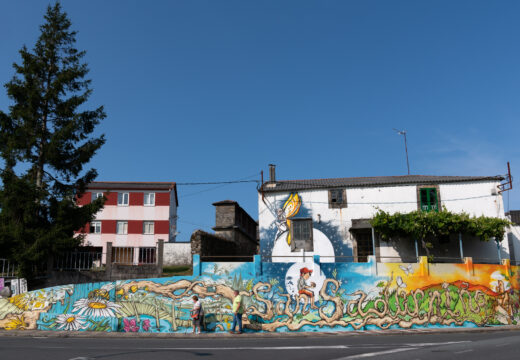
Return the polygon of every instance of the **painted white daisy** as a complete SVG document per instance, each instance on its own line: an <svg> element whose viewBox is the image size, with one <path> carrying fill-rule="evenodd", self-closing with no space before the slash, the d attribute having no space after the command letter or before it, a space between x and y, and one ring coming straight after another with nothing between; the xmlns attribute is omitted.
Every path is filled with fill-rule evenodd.
<svg viewBox="0 0 520 360"><path fill-rule="evenodd" d="M74 303L73 312L79 311L79 315L95 316L106 317L113 317L119 312L120 305L102 298L83 298L78 300Z"/></svg>
<svg viewBox="0 0 520 360"><path fill-rule="evenodd" d="M65 285L63 286L55 287L51 293L52 301L56 302L60 301L63 302L63 301L67 295L71 296L74 292L74 286L72 285Z"/></svg>
<svg viewBox="0 0 520 360"><path fill-rule="evenodd" d="M85 323L85 317L80 315L68 314L61 314L57 316L55 321L58 325L57 330L75 331L82 330L88 327Z"/></svg>

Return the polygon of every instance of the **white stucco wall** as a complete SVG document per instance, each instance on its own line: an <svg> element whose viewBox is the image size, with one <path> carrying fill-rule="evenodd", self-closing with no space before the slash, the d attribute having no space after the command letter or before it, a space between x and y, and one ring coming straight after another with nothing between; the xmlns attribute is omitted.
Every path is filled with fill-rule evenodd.
<svg viewBox="0 0 520 360"><path fill-rule="evenodd" d="M352 249L353 243L352 235L349 230L352 226L352 219L371 219L379 209L392 213L399 212L409 212L417 210L417 185L412 185L395 186L346 188L347 207L340 209L329 209L328 189L297 191L302 201L302 206L313 220L314 227L321 222L325 222L338 229L344 246ZM441 206L445 206L447 210L455 212L465 212L475 216L505 217L502 196L496 190L499 183L495 181L481 181L439 185ZM267 236L273 236L277 209L282 208L290 192L282 193L264 193L264 201L259 193L259 220L261 249L269 243ZM465 256L473 256L483 258L499 258L495 242L486 243L465 239L463 243L466 249ZM320 243L315 243L314 250L305 255L319 254L324 262L328 258L334 261L333 256L338 256L336 245L333 250L315 229L314 236L320 238ZM275 241L271 255L286 256L294 255L287 244L286 240L287 234L283 234ZM380 257L399 257L399 253L395 249L391 243L380 242ZM509 249L507 240L501 243L501 250L503 258L508 258ZM415 250L413 246L405 255L415 256ZM271 261L289 261L281 257Z"/></svg>
<svg viewBox="0 0 520 360"><path fill-rule="evenodd" d="M505 218L502 195L497 192L498 182L477 182L473 183L440 184L440 189L442 205L446 207L449 211L458 212L465 212L475 216L487 216L492 217Z"/></svg>
<svg viewBox="0 0 520 360"><path fill-rule="evenodd" d="M520 265L520 225L513 225L507 230L509 230L507 235L508 237L508 243L510 248L511 254L511 259L514 260L514 261L516 265Z"/></svg>
<svg viewBox="0 0 520 360"><path fill-rule="evenodd" d="M184 243L177 242L179 243L164 243L164 249L163 262L164 266L189 265L192 263L191 245L192 244L188 242Z"/></svg>

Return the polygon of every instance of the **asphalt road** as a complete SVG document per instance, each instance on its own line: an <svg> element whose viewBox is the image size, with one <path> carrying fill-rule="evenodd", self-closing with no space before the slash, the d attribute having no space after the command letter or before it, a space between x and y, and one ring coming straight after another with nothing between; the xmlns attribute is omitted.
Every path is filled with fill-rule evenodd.
<svg viewBox="0 0 520 360"><path fill-rule="evenodd" d="M71 360L104 359L116 360L153 359L188 359L293 360L317 359L323 360L374 359L468 359L475 360L482 359L491 360L520 359L520 331L494 331L492 332L468 333L391 335L363 335L351 336L332 334L325 336L312 336L267 338L236 335L232 338L156 338L99 338L73 337L69 338L49 337L0 337L0 359L30 360L35 359Z"/></svg>

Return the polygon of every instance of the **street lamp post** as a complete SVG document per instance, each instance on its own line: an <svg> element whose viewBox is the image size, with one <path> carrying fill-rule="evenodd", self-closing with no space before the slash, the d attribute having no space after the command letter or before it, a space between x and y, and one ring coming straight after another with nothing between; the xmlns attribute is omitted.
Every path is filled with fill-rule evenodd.
<svg viewBox="0 0 520 360"><path fill-rule="evenodd" d="M395 130L399 135L403 135L404 136L404 140L406 157L406 161L407 165L408 175L410 175L410 169L408 156L407 145L406 130L398 130L394 128L394 132Z"/></svg>

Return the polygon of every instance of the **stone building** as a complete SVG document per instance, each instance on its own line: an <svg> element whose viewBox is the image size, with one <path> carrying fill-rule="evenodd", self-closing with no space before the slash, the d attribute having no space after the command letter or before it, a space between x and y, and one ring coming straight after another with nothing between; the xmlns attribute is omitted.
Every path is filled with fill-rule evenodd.
<svg viewBox="0 0 520 360"><path fill-rule="evenodd" d="M236 201L228 200L212 203L215 207L216 215L215 225L212 229L216 232L213 234L200 230L196 230L190 238L192 254L199 254L204 261L250 261L252 256L258 253L259 249L258 232L258 224Z"/></svg>
<svg viewBox="0 0 520 360"><path fill-rule="evenodd" d="M235 243L244 254L254 254L258 253L258 245L257 232L258 224L236 201L228 200L213 203L216 209L216 220L213 229L215 231L215 235L230 240Z"/></svg>

